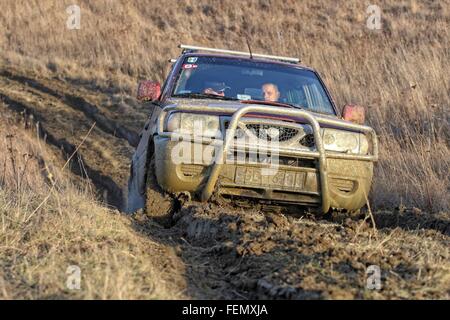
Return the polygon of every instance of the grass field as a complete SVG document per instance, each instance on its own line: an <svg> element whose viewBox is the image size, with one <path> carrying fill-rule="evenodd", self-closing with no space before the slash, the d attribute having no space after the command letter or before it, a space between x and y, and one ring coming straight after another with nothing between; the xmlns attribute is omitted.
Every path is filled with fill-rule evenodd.
<svg viewBox="0 0 450 320"><path fill-rule="evenodd" d="M245 51L247 36L254 52L300 57L303 63L318 70L339 105L357 103L366 107L367 121L378 132L381 149L370 199L371 208L383 218L387 211L398 223L379 233L375 243L371 243L372 231L350 227L349 239L332 238L331 243L356 245L356 259L364 265L374 261L393 268L404 263L406 269L395 269L402 279L395 283L396 275L391 276L392 290L378 295L367 294L368 298L413 297L448 297L450 288L448 251L450 203L450 5L449 1L375 1L381 10L382 30L369 30L366 25L368 3L356 1L273 1L269 0L231 1L144 1L80 0L81 22L79 30L68 30L66 24L69 14L65 11L72 1L3 0L0 15L0 148L0 210L2 217L0 240L0 298L34 298L75 297L65 289L65 267L71 263L82 264L91 282L84 282L85 290L74 294L82 298L139 298L220 297L216 293L200 294L202 287L189 284L202 277L198 268L194 273L189 263L197 263L202 251L188 251L194 255L188 258L175 252L180 247L166 238L177 234L150 237L137 231L133 222L105 205L90 183L79 177L96 177L118 197L126 182L133 141L145 120L146 113L134 98L138 79L150 79L163 81L170 67L168 59L177 57L180 43ZM58 148L69 151L80 143L94 120L98 123L80 150L84 162L60 171L64 163ZM37 138L34 121L27 130L9 112L24 109L42 124L52 146ZM318 297L367 297L357 289L347 296L335 288L326 292L313 278L310 289L324 293ZM405 251L403 260L387 261L382 256ZM339 257L351 256L350 249L339 246ZM363 282L362 278L355 282L343 282L346 289ZM416 280L410 285L405 274L414 274ZM35 210L49 192L50 196L43 207ZM164 260L153 263L157 252ZM423 248L415 247L412 242L423 243ZM375 258L366 252L375 248ZM339 279L331 270L329 276Z"/></svg>

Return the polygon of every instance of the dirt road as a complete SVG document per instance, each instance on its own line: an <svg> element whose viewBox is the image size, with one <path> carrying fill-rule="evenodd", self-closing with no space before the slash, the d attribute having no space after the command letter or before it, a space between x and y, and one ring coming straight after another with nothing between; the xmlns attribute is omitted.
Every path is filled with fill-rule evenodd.
<svg viewBox="0 0 450 320"><path fill-rule="evenodd" d="M71 154L95 121L95 126L78 153L78 159L71 167L72 171L80 176L91 179L104 197L107 203L121 209L123 202L123 189L126 185L128 177L129 160L138 141L138 131L146 116L145 112L133 108L129 108L125 103L115 96L112 89L93 88L55 79L45 79L28 77L12 70L1 70L0 75L0 99L11 109L17 112L23 113L39 124L39 129L49 144L62 149L67 154Z"/></svg>
<svg viewBox="0 0 450 320"><path fill-rule="evenodd" d="M189 203L177 213L174 225L170 229L163 228L141 216L131 217L135 231L171 249L164 251L168 269L174 271L174 281L180 282L180 291L193 298L221 298L244 299L272 298L279 299L376 298L450 298L450 274L449 251L450 222L447 214L429 214L414 208L398 208L391 211L374 213L377 230L366 220L355 221L338 216L322 220L306 216L294 217L270 214L219 204L203 204ZM0 99L7 108L19 113L24 113L39 125L40 133L50 145L62 149L64 154L71 154L95 121L96 125L70 166L75 175L91 180L108 205L122 208L131 155L147 113L132 98L120 96L115 88L103 88L68 79L44 78L10 69L0 71ZM368 269L373 264L381 269L381 290L367 289ZM155 259L161 254L155 251ZM182 275L176 270L184 270Z"/></svg>

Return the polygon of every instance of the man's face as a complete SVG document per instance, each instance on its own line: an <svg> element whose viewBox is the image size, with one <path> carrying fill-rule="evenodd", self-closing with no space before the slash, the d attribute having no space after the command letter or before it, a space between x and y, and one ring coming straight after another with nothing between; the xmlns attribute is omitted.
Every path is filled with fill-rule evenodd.
<svg viewBox="0 0 450 320"><path fill-rule="evenodd" d="M275 102L278 101L280 94L277 87L275 85L271 84L264 84L262 88L264 96L264 100L267 101Z"/></svg>

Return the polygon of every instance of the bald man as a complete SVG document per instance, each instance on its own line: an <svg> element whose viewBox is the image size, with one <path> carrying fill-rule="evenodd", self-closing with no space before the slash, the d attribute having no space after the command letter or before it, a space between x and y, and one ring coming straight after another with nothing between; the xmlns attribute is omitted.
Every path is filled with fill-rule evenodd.
<svg viewBox="0 0 450 320"><path fill-rule="evenodd" d="M278 86L272 83L265 83L262 87L262 89L265 101L276 102L279 100L280 94L279 89L278 91Z"/></svg>

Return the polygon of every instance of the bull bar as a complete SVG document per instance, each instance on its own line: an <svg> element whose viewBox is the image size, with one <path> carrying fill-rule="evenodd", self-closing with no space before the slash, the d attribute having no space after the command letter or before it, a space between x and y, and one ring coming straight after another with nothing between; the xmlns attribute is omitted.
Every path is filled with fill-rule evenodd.
<svg viewBox="0 0 450 320"><path fill-rule="evenodd" d="M378 159L378 143L376 134L373 128L364 125L360 125L335 119L316 117L312 113L305 110L288 108L256 105L250 105L242 107L237 107L234 109L228 107L212 106L207 108L208 112L217 113L230 113L234 111L228 127L225 142L221 141L223 148L218 149L209 177L202 191L201 200L206 201L211 197L220 174L221 170L234 139L235 133L241 118L248 113L259 113L273 115L283 115L303 118L310 124L313 131L316 151L306 150L298 150L290 154L300 157L311 157L319 160L319 170L322 205L322 211L327 213L330 207L330 202L328 189L327 166L327 158L357 160L376 162ZM344 129L348 129L370 135L372 144L372 154L366 155L326 152L324 146L320 130L320 124L329 125ZM168 106L164 108L162 113L159 118L158 129L158 135L162 136L171 137L171 133L163 131L165 118L170 111L205 112L205 106Z"/></svg>

